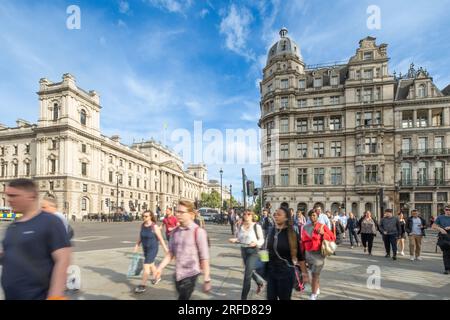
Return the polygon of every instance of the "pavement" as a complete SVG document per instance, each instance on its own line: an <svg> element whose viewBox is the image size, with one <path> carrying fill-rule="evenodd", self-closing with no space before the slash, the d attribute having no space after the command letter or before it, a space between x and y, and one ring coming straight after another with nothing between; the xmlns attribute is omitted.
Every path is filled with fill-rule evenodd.
<svg viewBox="0 0 450 320"><path fill-rule="evenodd" d="M397 262L384 257L384 251L380 235L376 237L373 253L371 257L363 253L362 246L351 249L346 241L338 247L337 255L327 258L321 277L321 289L320 300L380 300L399 299L404 300L419 299L450 300L450 276L442 274L443 268L442 255L439 248L435 254L436 234L430 234L424 239L423 250L423 261L409 261L409 255L399 256ZM75 232L72 264L78 266L81 272L81 290L67 293L73 300L168 300L177 298L173 280L174 264L169 265L163 273L161 282L156 285L148 284L147 292L137 295L132 292L140 282L140 277L128 278L126 275L139 229L139 222L118 222L112 223L90 222L73 223ZM239 247L226 241L231 236L229 226L208 224L207 229L211 242L211 266L212 290L209 294L202 293L200 280L192 297L193 300L240 300L243 275L243 267ZM253 282L249 300L264 300L266 296L264 291L259 295L255 294L256 286ZM309 295L293 291L293 300L307 300ZM6 223L0 223L0 240L3 236ZM157 263L162 259L161 248L158 254ZM0 299L4 298L0 289ZM408 239L405 245L408 249Z"/></svg>

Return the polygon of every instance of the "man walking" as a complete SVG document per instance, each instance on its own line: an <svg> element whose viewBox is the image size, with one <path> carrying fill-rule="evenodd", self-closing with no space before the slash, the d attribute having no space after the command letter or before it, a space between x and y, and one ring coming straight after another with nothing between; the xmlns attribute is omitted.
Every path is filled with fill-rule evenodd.
<svg viewBox="0 0 450 320"><path fill-rule="evenodd" d="M414 209L411 212L411 216L407 220L406 224L405 229L409 237L410 259L411 261L418 260L422 260L421 253L422 238L425 236L426 221L421 217L419 216L418 211Z"/></svg>
<svg viewBox="0 0 450 320"><path fill-rule="evenodd" d="M450 206L446 206L444 210L445 214L437 217L432 227L435 230L439 231L439 237L444 239L444 240L448 245L450 241ZM447 244L447 247L440 247L443 252L444 270L445 268L444 274L450 274L450 248Z"/></svg>
<svg viewBox="0 0 450 320"><path fill-rule="evenodd" d="M9 203L13 210L23 214L22 218L14 222L8 226L3 242L2 262L3 266L1 282L6 300L29 300L64 299L64 292L66 285L67 272L70 262L71 251L69 238L61 220L54 215L40 210L38 200L38 188L32 180L26 179L17 179L10 182L5 191Z"/></svg>
<svg viewBox="0 0 450 320"><path fill-rule="evenodd" d="M236 218L236 214L234 209L231 209L230 212L229 216L229 220L231 228L231 232L233 236L235 233L235 226Z"/></svg>
<svg viewBox="0 0 450 320"><path fill-rule="evenodd" d="M401 233L401 229L399 219L395 217L394 218L392 209L386 209L384 217L381 220L379 225L381 234L382 234L386 252L386 258L390 256L391 246L392 248L393 255L392 258L393 260L397 260L397 240Z"/></svg>
<svg viewBox="0 0 450 320"><path fill-rule="evenodd" d="M204 282L203 287L204 292L209 292L211 288L209 253L207 237L206 231L196 225L193 221L195 215L194 208L194 204L188 201L180 201L177 208L176 213L180 226L173 231L169 244L169 253L164 259L158 267L156 273L156 278L159 278L163 269L169 264L172 259L175 259L175 285L179 296L178 300L189 300L194 290L198 276L203 271Z"/></svg>

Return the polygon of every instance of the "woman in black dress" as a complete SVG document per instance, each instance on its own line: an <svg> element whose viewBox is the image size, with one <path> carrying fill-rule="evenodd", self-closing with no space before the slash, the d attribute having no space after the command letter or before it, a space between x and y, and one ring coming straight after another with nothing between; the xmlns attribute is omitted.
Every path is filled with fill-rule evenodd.
<svg viewBox="0 0 450 320"><path fill-rule="evenodd" d="M401 233L397 242L397 245L399 249L401 255L403 256L405 255L404 253L406 234L406 229L405 231L406 222L405 220L402 212L399 212L398 214L398 218L400 223L401 231Z"/></svg>

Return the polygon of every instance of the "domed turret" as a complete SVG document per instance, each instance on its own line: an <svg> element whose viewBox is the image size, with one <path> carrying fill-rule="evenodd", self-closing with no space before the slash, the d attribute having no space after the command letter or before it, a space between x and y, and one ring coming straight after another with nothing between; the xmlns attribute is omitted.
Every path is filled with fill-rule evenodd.
<svg viewBox="0 0 450 320"><path fill-rule="evenodd" d="M302 61L303 59L300 52L300 47L292 40L287 36L288 30L284 27L279 32L280 36L280 40L273 45L269 51L268 55L267 64L269 64L271 59L277 56L288 55L294 55Z"/></svg>

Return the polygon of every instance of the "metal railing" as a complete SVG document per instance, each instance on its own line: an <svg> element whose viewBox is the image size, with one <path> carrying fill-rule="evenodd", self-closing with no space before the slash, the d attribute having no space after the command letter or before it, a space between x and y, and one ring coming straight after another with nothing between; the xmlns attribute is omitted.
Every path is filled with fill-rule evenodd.
<svg viewBox="0 0 450 320"><path fill-rule="evenodd" d="M432 187L441 186L450 186L450 180L438 179L422 179L424 180L418 179L403 179L398 182L399 186L402 187L407 187L426 186Z"/></svg>

